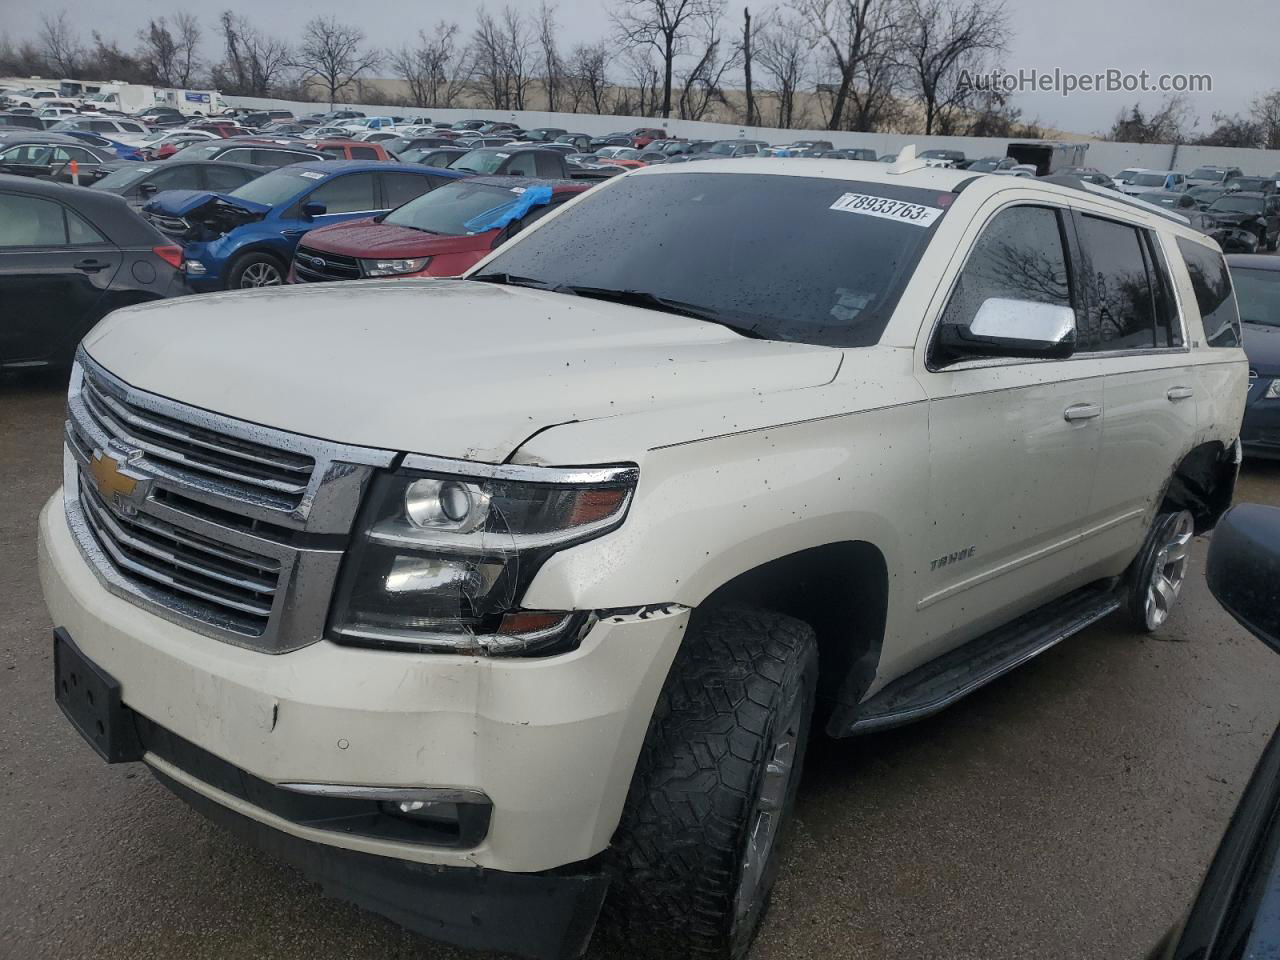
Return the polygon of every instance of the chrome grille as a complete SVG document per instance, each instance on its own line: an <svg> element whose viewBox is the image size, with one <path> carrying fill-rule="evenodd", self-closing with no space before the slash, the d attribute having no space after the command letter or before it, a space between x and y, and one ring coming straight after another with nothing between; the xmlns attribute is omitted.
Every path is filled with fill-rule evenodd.
<svg viewBox="0 0 1280 960"><path fill-rule="evenodd" d="M68 522L83 554L108 591L206 636L270 653L282 653L320 640L345 542L373 469L393 464L394 452L338 444L248 424L136 389L105 371L80 351L69 391L64 490Z"/></svg>
<svg viewBox="0 0 1280 960"><path fill-rule="evenodd" d="M353 257L313 250L299 245L294 258L294 270L298 279L309 282L359 279L363 276L358 260Z"/></svg>
<svg viewBox="0 0 1280 960"><path fill-rule="evenodd" d="M214 478L237 488L246 494L290 508L299 506L315 466L314 458L230 437L132 406L116 391L97 378L86 374L82 394L86 409L100 428L112 438L168 469Z"/></svg>
<svg viewBox="0 0 1280 960"><path fill-rule="evenodd" d="M220 622L250 638L265 634L278 585L281 563L277 560L228 547L158 519L140 514L131 519L110 508L93 488L91 479L80 476L81 503L87 524L98 543L120 573L141 580L168 595L172 607L189 606L202 612L207 622Z"/></svg>

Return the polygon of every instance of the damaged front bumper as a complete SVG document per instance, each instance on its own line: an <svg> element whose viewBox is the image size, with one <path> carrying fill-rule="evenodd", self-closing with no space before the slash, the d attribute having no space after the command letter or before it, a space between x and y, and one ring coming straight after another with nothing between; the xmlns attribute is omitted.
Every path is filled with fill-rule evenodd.
<svg viewBox="0 0 1280 960"><path fill-rule="evenodd" d="M137 753L169 784L195 805L248 831L264 846L298 863L331 891L440 939L542 956L575 949L581 925L589 928L603 894L603 880L587 867L607 846L618 821L652 711L690 613L681 607L603 618L571 654L527 660L368 650L320 641L278 657L222 643L166 621L105 590L84 559L69 530L59 491L40 514L40 577L51 616L87 662L118 682L119 709L136 718ZM381 792L450 791L456 801L490 805L464 824L461 813L450 837L399 831L375 822ZM509 943L485 925L506 910L532 924ZM352 804L337 817L315 805L319 799Z"/></svg>

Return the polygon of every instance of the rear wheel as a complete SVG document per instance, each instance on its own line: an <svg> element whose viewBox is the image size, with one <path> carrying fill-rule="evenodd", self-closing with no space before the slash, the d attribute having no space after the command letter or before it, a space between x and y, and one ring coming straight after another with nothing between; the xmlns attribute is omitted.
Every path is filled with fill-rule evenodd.
<svg viewBox="0 0 1280 960"><path fill-rule="evenodd" d="M655 710L610 855L613 875L603 935L625 936L628 950L709 960L736 960L746 955L764 916L779 864L779 844L795 802L814 705L818 668L816 639L808 624L771 612L747 608L726 608L695 614Z"/></svg>
<svg viewBox="0 0 1280 960"><path fill-rule="evenodd" d="M1165 624L1184 584L1189 561L1190 542L1194 535L1194 520L1190 511L1159 513L1134 567L1126 605L1128 616L1134 626L1143 633L1153 632Z"/></svg>
<svg viewBox="0 0 1280 960"><path fill-rule="evenodd" d="M275 257L270 254L259 252L252 252L243 255L234 261L228 273L227 282L227 289L248 289L281 285L285 282L286 270L283 264Z"/></svg>

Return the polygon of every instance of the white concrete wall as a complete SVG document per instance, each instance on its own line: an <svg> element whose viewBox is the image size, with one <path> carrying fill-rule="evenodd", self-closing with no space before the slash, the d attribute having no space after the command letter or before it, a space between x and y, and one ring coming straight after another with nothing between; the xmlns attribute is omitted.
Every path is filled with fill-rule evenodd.
<svg viewBox="0 0 1280 960"><path fill-rule="evenodd" d="M662 126L673 135L694 139L727 139L743 137L779 144L804 139L820 139L832 142L837 148L871 148L879 155L896 152L909 143L921 150L933 148L963 150L968 157L1003 156L1010 139L954 137L782 129L671 119L664 122L655 118L523 111L497 111L478 109L431 109L365 104L341 104L368 114L396 114L452 122L472 118L512 121L526 128L548 126L597 135L644 126ZM1280 151L1159 144L1139 144L1090 141L1085 163L1111 175L1127 167L1188 170L1202 164L1238 166L1247 174L1268 175L1280 171ZM225 97L230 106L287 109L298 115L325 111L326 104L254 98Z"/></svg>

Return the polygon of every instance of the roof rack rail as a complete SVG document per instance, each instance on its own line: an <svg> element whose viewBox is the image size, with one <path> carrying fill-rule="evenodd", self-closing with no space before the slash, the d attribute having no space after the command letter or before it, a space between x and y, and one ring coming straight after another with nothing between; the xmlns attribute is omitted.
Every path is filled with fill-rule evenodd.
<svg viewBox="0 0 1280 960"><path fill-rule="evenodd" d="M1089 182L1075 175L1067 174L1054 174L1038 178L1045 182L1081 190L1122 203L1148 212L1157 214L1185 226L1190 226L1190 220L1177 212Z"/></svg>

